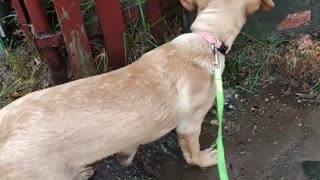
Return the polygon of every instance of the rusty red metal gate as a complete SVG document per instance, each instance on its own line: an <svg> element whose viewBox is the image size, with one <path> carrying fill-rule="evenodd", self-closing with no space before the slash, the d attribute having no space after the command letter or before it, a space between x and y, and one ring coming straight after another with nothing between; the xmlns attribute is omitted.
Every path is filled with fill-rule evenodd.
<svg viewBox="0 0 320 180"><path fill-rule="evenodd" d="M65 45L67 51L73 74L73 78L77 79L94 75L95 73L95 66L92 55L89 42L84 23L80 10L79 0L53 0L55 10L61 25L61 32L54 32L49 25L48 18L43 6L42 0L12 0L12 4L15 10L22 29L27 37L34 37L37 46L40 50L43 59L48 63L52 78L55 84L60 84L68 81L67 70L67 66L59 54L58 47ZM96 6L96 12L99 18L99 22L102 29L105 44L108 54L109 64L113 70L120 68L126 65L125 56L124 34L126 30L125 23L130 21L139 17L139 7L133 6L125 10L121 9L120 0L95 0ZM146 15L151 25L151 32L155 39L160 41L164 30L164 26L161 20L162 16L162 9L172 6L177 4L177 0L146 0ZM30 25L33 27L31 30Z"/></svg>

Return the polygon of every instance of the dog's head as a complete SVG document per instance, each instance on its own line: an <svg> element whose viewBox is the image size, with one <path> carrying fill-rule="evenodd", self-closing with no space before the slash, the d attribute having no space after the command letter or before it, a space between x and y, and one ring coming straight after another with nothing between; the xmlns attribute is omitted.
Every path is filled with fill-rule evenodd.
<svg viewBox="0 0 320 180"><path fill-rule="evenodd" d="M274 4L273 0L245 0L246 15L250 15L254 13L261 8L264 10L269 10L275 6L275 2Z"/></svg>
<svg viewBox="0 0 320 180"><path fill-rule="evenodd" d="M254 13L261 8L265 10L268 10L274 7L275 5L276 4L272 1L274 0L242 0L245 1L246 15L250 15ZM197 10L198 12L207 7L210 1L219 1L217 0L180 0L181 3L184 8L191 12ZM234 3L236 2L231 2Z"/></svg>

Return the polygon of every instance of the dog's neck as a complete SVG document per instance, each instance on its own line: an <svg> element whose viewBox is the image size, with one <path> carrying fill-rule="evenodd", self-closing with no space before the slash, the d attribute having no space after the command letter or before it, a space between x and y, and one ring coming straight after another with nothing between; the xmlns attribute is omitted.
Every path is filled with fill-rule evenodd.
<svg viewBox="0 0 320 180"><path fill-rule="evenodd" d="M238 34L239 34L241 29L245 23L246 17L241 10L239 6L237 7L233 5L228 5L226 6L226 2L222 2L218 0L209 4L208 7L201 11L198 15L191 27L191 30L198 30L205 31L218 38L222 41L229 47L231 47ZM227 2L228 4L232 2Z"/></svg>
<svg viewBox="0 0 320 180"><path fill-rule="evenodd" d="M233 3L234 0L214 0L209 3L208 7L201 11L197 16L194 22L191 26L191 30L205 31L209 33L214 37L217 37L220 41L224 42L226 46L231 47L238 34L240 33L241 29L245 23L246 19L244 3L243 6L239 6L239 3ZM195 58L190 59L204 69L206 69L209 74L212 74L212 68L214 61L211 50L209 44L206 49L201 50L197 48L203 48L203 46L200 47L196 46L191 46L194 53ZM225 57L222 53L218 53L218 57L221 64L222 69L224 69L225 63ZM203 57L200 59L197 57L199 56ZM199 52L204 53L206 54L199 54ZM181 43L181 39L177 42ZM204 58L205 56L211 58Z"/></svg>

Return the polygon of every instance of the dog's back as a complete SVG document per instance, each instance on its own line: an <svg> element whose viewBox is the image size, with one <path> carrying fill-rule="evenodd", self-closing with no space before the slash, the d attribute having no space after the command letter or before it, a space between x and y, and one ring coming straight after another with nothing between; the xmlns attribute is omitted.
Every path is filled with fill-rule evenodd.
<svg viewBox="0 0 320 180"><path fill-rule="evenodd" d="M72 167L82 166L124 150L128 147L136 147L141 144L155 140L174 128L178 117L174 99L179 96L173 91L174 87L163 76L164 72L154 68L146 63L137 63L117 71L76 81L63 85L31 93L17 100L0 110L0 179L11 177L14 179L37 179L34 177L48 177L50 172L64 172L68 165ZM164 122L160 120L167 117L172 119ZM144 112L144 106L148 106L148 113ZM63 169L58 171L59 166L63 166ZM162 81L156 81L160 76ZM74 174L70 169L70 174Z"/></svg>

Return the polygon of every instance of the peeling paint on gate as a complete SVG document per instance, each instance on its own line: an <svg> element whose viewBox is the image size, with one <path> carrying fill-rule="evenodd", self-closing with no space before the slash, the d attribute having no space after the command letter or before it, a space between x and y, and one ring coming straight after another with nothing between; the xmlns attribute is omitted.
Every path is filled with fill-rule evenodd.
<svg viewBox="0 0 320 180"><path fill-rule="evenodd" d="M70 41L67 45L70 50L72 56L78 56L75 58L79 60L79 65L80 65L79 69L81 69L84 77L87 77L92 75L91 72L91 68L89 63L88 65L88 59L92 58L91 57L91 55L87 53L86 52L85 48L82 45L80 35L79 31L72 31L71 34L71 43Z"/></svg>
<svg viewBox="0 0 320 180"><path fill-rule="evenodd" d="M81 14L79 5L77 0L67 0L69 1L61 0L55 0L54 3L57 14L60 22L67 50L69 55L71 67L73 72L74 79L77 79L91 76L95 74L95 68L93 59L91 53L89 42Z"/></svg>
<svg viewBox="0 0 320 180"><path fill-rule="evenodd" d="M69 14L68 13L64 8L63 6L62 8L62 15L61 20L69 19Z"/></svg>

